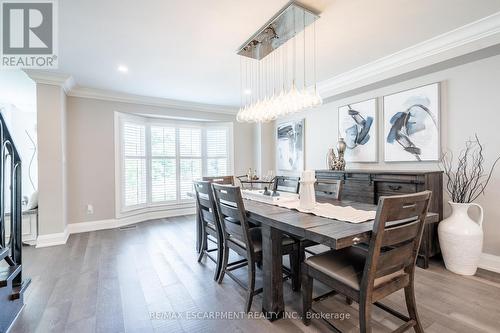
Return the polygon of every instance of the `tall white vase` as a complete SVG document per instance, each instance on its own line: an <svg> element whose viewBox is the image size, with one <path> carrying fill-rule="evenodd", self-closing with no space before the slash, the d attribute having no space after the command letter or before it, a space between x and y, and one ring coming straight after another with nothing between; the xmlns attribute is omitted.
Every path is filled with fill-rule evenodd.
<svg viewBox="0 0 500 333"><path fill-rule="evenodd" d="M452 208L452 213L450 216L439 223L438 232L440 245L443 258L447 269L457 274L464 275L475 275L479 260L482 252L483 240L483 232L482 228L483 216L483 208L479 205L475 203L460 203L448 202ZM480 216L477 222L470 218L468 211L471 206L477 206L480 210Z"/></svg>

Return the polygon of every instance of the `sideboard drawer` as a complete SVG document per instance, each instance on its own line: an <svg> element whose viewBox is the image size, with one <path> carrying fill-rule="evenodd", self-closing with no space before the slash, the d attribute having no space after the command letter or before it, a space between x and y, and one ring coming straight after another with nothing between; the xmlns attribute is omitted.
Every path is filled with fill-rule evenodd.
<svg viewBox="0 0 500 333"><path fill-rule="evenodd" d="M413 193L417 192L417 188L416 184L397 182L376 182L376 187L377 193L383 194L382 193L390 195L405 194Z"/></svg>
<svg viewBox="0 0 500 333"><path fill-rule="evenodd" d="M375 203L375 198L374 185L372 182L355 180L351 179L345 179L341 195L342 199L349 200L366 203L373 204Z"/></svg>

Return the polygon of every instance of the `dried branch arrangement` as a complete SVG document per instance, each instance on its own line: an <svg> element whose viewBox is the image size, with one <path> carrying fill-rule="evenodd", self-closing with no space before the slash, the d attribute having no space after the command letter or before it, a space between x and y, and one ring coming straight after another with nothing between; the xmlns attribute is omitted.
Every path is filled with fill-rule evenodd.
<svg viewBox="0 0 500 333"><path fill-rule="evenodd" d="M461 151L458 157L457 163L455 167L453 165L454 158L451 152L443 154L441 161L447 179L446 188L453 202L458 203L470 203L477 199L479 195L483 194L490 180L495 167L500 158L500 156L495 160L489 172L485 173L483 148L477 135L475 135L475 140L466 141L465 149Z"/></svg>

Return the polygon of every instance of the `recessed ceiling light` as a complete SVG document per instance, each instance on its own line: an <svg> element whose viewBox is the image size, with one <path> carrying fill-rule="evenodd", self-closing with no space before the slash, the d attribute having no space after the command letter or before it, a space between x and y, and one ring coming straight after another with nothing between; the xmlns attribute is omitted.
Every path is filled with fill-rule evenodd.
<svg viewBox="0 0 500 333"><path fill-rule="evenodd" d="M245 95L251 95L252 93L251 89L246 89L243 91Z"/></svg>
<svg viewBox="0 0 500 333"><path fill-rule="evenodd" d="M127 67L123 65L119 65L117 69L118 69L119 72L126 73L128 72L128 67Z"/></svg>

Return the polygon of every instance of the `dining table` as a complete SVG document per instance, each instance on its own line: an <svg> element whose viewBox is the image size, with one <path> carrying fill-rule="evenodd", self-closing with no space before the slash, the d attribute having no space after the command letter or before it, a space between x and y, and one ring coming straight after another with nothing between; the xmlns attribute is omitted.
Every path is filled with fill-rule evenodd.
<svg viewBox="0 0 500 333"><path fill-rule="evenodd" d="M245 208L250 221L260 226L262 231L263 281L263 292L262 311L267 319L273 321L283 317L285 307L283 293L283 277L282 266L283 262L281 249L282 239L285 235L304 240L308 240L328 247L334 250L338 250L358 244L370 241L374 220L358 223L352 223L345 221L322 217L262 202L244 199ZM327 201L335 205L348 206L362 210L376 210L378 206L354 201ZM437 213L428 213L426 217L426 223L434 223L438 221L439 217ZM197 230L198 240L201 231ZM197 249L201 245L197 242Z"/></svg>

